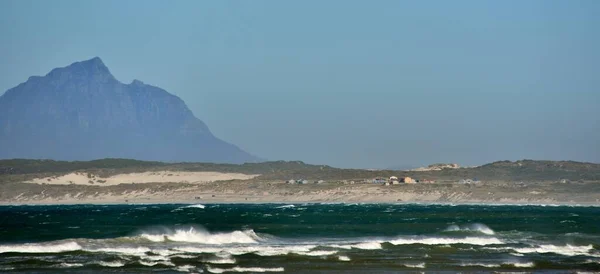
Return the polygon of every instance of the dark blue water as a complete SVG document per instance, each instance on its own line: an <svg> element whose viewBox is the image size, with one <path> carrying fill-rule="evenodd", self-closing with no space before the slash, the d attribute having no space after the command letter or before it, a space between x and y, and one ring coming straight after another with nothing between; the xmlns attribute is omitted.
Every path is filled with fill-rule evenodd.
<svg viewBox="0 0 600 274"><path fill-rule="evenodd" d="M103 272L142 273L150 271L203 273L249 272L325 273L390 273L424 271L447 272L476 272L517 271L559 273L582 271L600 271L600 207L485 206L400 205L380 204L298 204L293 205L271 204L242 205L236 204L214 204L210 205L88 205L66 206L0 206L0 272L94 273Z"/></svg>

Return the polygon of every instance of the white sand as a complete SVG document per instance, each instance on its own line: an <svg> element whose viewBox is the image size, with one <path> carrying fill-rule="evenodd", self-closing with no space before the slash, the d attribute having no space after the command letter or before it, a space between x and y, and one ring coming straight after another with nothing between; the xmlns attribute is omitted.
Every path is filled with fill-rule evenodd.
<svg viewBox="0 0 600 274"><path fill-rule="evenodd" d="M250 175L238 173L204 172L192 172L170 171L161 171L157 172L148 172L140 173L120 174L106 178L102 178L92 174L76 172L57 177L53 177L37 178L30 181L26 181L26 183L57 185L69 185L73 184L82 185L91 185L108 186L122 184L137 183L165 183L169 182L178 183L206 183L218 181L237 180L244 180L251 179L260 175Z"/></svg>

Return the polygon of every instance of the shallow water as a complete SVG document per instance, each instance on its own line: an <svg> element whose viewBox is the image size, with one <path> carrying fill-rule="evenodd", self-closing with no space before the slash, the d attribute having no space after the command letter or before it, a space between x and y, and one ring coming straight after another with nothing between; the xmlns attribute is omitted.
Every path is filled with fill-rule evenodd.
<svg viewBox="0 0 600 274"><path fill-rule="evenodd" d="M420 271L455 272L531 271L540 272L600 271L600 207L482 206L361 204L231 204L173 205L81 205L59 206L0 206L0 271L89 273L107 272L140 273L151 271L205 273L249 272L326 273L391 273Z"/></svg>

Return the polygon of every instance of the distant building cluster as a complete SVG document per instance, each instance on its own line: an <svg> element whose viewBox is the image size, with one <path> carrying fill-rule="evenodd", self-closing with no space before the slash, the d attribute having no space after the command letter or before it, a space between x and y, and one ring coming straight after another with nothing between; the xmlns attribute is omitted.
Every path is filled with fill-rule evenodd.
<svg viewBox="0 0 600 274"><path fill-rule="evenodd" d="M406 184L427 183L433 183L436 181L428 180L421 180L409 177L400 177L392 176L388 178L382 178L380 177L372 179L371 182L376 184L393 185Z"/></svg>

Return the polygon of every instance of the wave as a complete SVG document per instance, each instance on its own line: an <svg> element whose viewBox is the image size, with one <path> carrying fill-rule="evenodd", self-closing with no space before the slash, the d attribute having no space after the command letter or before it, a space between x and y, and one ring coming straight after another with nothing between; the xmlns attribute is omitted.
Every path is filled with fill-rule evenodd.
<svg viewBox="0 0 600 274"><path fill-rule="evenodd" d="M408 264L402 264L406 267L413 268L425 268L425 263L420 263L414 264L406 263Z"/></svg>
<svg viewBox="0 0 600 274"><path fill-rule="evenodd" d="M112 261L110 262L101 261L97 262L98 265L106 267L110 267L114 268L121 267L125 266L125 262L119 261Z"/></svg>
<svg viewBox="0 0 600 274"><path fill-rule="evenodd" d="M576 256L580 255L591 256L596 256L590 253L593 249L593 245L581 246L577 246L567 245L563 246L549 245L541 245L536 247L517 248L513 248L513 250L519 253L525 254L532 253L553 253L568 256Z"/></svg>
<svg viewBox="0 0 600 274"><path fill-rule="evenodd" d="M473 224L471 224L463 226L453 225L451 225L444 230L445 231L453 232L455 231L472 232L476 232L481 233L487 235L495 235L495 232L487 226L483 224L477 223Z"/></svg>
<svg viewBox="0 0 600 274"><path fill-rule="evenodd" d="M225 244L231 244L236 243L241 244L256 243L260 238L253 230L235 231L228 233L212 233L200 228L191 227L188 229L184 229L166 230L161 233L143 233L138 236L153 242L164 242L168 241L196 243L218 245Z"/></svg>
<svg viewBox="0 0 600 274"><path fill-rule="evenodd" d="M236 260L235 259L231 257L226 257L228 258L219 258L213 259L203 260L203 262L213 264L235 264L236 262Z"/></svg>
<svg viewBox="0 0 600 274"><path fill-rule="evenodd" d="M182 207L184 208L195 208L204 209L205 207L204 205L200 204L195 204L186 206Z"/></svg>
<svg viewBox="0 0 600 274"><path fill-rule="evenodd" d="M176 270L180 272L192 272L190 271L196 268L196 267L192 265L182 265L184 266L180 266L176 267Z"/></svg>
<svg viewBox="0 0 600 274"><path fill-rule="evenodd" d="M68 252L80 250L83 248L76 242L66 242L64 243L57 243L51 244L47 243L41 244L29 244L7 245L0 245L0 253L57 253Z"/></svg>
<svg viewBox="0 0 600 274"><path fill-rule="evenodd" d="M365 242L353 244L340 245L336 244L332 245L327 245L330 247L344 249L356 249L371 250L382 249L382 247L381 242L375 241L368 241L370 242Z"/></svg>
<svg viewBox="0 0 600 274"><path fill-rule="evenodd" d="M293 208L296 206L292 204L288 204L290 205L285 205L276 207L274 208L280 209L289 208Z"/></svg>
<svg viewBox="0 0 600 274"><path fill-rule="evenodd" d="M465 267L477 267L494 268L498 268L502 266L499 264L480 263L461 263L460 266Z"/></svg>
<svg viewBox="0 0 600 274"><path fill-rule="evenodd" d="M399 238L388 242L394 245L409 245L413 244L434 245L449 245L456 244L479 245L481 246L486 245L492 245L503 244L503 242L498 239L494 237L472 237L458 238L436 237L428 237L418 238Z"/></svg>
<svg viewBox="0 0 600 274"><path fill-rule="evenodd" d="M315 251L301 252L296 252L296 254L306 256L328 256L336 254L339 251L332 250L334 251L316 250Z"/></svg>
<svg viewBox="0 0 600 274"><path fill-rule="evenodd" d="M339 257L338 255L338 260L343 261L350 261L351 259L347 256L340 255Z"/></svg>
<svg viewBox="0 0 600 274"><path fill-rule="evenodd" d="M152 250L146 247L103 247L105 248L88 249L84 249L85 251L92 252L112 253L116 253L124 255L135 256L140 256L144 255Z"/></svg>
<svg viewBox="0 0 600 274"><path fill-rule="evenodd" d="M59 268L70 268L83 267L84 265L80 263L68 263L62 262L64 263L60 263Z"/></svg>
<svg viewBox="0 0 600 274"><path fill-rule="evenodd" d="M536 265L532 262L529 262L525 263L511 263L513 266L521 268L531 268L535 266Z"/></svg>
<svg viewBox="0 0 600 274"><path fill-rule="evenodd" d="M317 246L315 245L297 245L279 246L257 245L253 245L251 246L230 246L226 247L202 246L198 247L194 246L178 247L175 250L187 253L204 253L221 254L231 255L235 256L240 255L253 253L259 256L280 256L292 253L299 254L307 253Z"/></svg>
<svg viewBox="0 0 600 274"><path fill-rule="evenodd" d="M160 264L161 265L170 266L174 266L176 265L167 260L153 261L140 260L139 263L145 266L155 266Z"/></svg>
<svg viewBox="0 0 600 274"><path fill-rule="evenodd" d="M285 271L283 267L271 268L250 267L237 267L226 269L207 267L207 271L213 273L235 272L281 272Z"/></svg>

